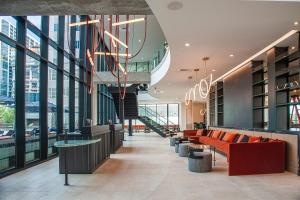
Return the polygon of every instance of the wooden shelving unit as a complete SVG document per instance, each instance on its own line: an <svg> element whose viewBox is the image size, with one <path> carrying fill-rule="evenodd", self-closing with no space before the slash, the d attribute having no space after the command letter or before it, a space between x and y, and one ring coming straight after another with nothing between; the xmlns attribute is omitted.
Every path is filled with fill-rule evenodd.
<svg viewBox="0 0 300 200"><path fill-rule="evenodd" d="M223 82L219 81L221 82L217 82L217 125L219 126L223 126L224 124L224 103L223 98L224 100L223 95Z"/></svg>
<svg viewBox="0 0 300 200"><path fill-rule="evenodd" d="M267 129L268 127L268 79L267 68L264 64L264 60L256 60L258 61L253 61L251 62L252 72L252 95L253 101L252 99L253 111L253 128L258 128Z"/></svg>
<svg viewBox="0 0 300 200"><path fill-rule="evenodd" d="M216 105L215 100L216 102L216 97L215 86L211 86L209 97L209 112L210 124L211 126L215 126L215 119Z"/></svg>

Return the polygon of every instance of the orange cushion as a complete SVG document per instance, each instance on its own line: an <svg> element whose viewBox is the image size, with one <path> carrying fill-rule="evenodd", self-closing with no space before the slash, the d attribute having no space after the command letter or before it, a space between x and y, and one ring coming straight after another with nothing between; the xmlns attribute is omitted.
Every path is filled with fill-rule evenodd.
<svg viewBox="0 0 300 200"><path fill-rule="evenodd" d="M221 132L218 138L220 140L222 140L224 136L226 133L227 132Z"/></svg>
<svg viewBox="0 0 300 200"><path fill-rule="evenodd" d="M256 143L260 142L261 138L262 137L251 136L250 138L249 136L249 140L248 143Z"/></svg>
<svg viewBox="0 0 300 200"><path fill-rule="evenodd" d="M209 130L208 134L206 135L209 137L211 137L213 132L213 130Z"/></svg>
<svg viewBox="0 0 300 200"><path fill-rule="evenodd" d="M221 131L215 131L213 132L211 137L217 139L221 133Z"/></svg>
<svg viewBox="0 0 300 200"><path fill-rule="evenodd" d="M198 129L200 130L197 130L196 136L202 136L204 131L203 129Z"/></svg>
<svg viewBox="0 0 300 200"><path fill-rule="evenodd" d="M234 133L227 132L223 138L222 140L226 142L232 143L237 135L238 134Z"/></svg>
<svg viewBox="0 0 300 200"><path fill-rule="evenodd" d="M239 139L238 139L237 143L241 143L242 139L243 139L244 135L240 135Z"/></svg>

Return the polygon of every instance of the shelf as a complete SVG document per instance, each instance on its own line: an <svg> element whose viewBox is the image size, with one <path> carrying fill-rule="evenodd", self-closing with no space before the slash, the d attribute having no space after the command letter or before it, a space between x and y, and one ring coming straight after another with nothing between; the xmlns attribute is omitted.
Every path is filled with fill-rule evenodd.
<svg viewBox="0 0 300 200"><path fill-rule="evenodd" d="M291 88L287 88L281 89L277 89L276 92L290 91L291 91L300 89L300 87L295 87Z"/></svg>
<svg viewBox="0 0 300 200"><path fill-rule="evenodd" d="M268 93L262 93L254 95L253 94L253 98L257 97L268 96Z"/></svg>
<svg viewBox="0 0 300 200"><path fill-rule="evenodd" d="M223 96L223 95L219 95L218 98L224 97Z"/></svg>
<svg viewBox="0 0 300 200"><path fill-rule="evenodd" d="M267 83L268 79L263 79L265 80L258 81L253 83L252 86L258 85L263 83L264 84L268 84L268 81Z"/></svg>
<svg viewBox="0 0 300 200"><path fill-rule="evenodd" d="M287 67L286 69L275 72L276 79L277 78L283 76L289 75L289 71Z"/></svg>
<svg viewBox="0 0 300 200"><path fill-rule="evenodd" d="M280 55L275 58L275 63L277 63L283 61L291 62L299 58L299 51L300 50L296 51L290 54L287 53L289 52L284 53Z"/></svg>
<svg viewBox="0 0 300 200"><path fill-rule="evenodd" d="M216 105L220 106L225 105L222 103Z"/></svg>
<svg viewBox="0 0 300 200"><path fill-rule="evenodd" d="M223 112L218 112L218 114L223 114Z"/></svg>
<svg viewBox="0 0 300 200"><path fill-rule="evenodd" d="M259 65L253 68L252 73L252 74L262 71L264 71L264 65L262 64L260 65Z"/></svg>
<svg viewBox="0 0 300 200"><path fill-rule="evenodd" d="M277 104L276 107L288 106L295 105L299 105L300 107L300 102L296 103L289 103Z"/></svg>
<svg viewBox="0 0 300 200"><path fill-rule="evenodd" d="M253 107L253 110L257 110L264 109L268 108L268 106L262 106L260 107Z"/></svg>

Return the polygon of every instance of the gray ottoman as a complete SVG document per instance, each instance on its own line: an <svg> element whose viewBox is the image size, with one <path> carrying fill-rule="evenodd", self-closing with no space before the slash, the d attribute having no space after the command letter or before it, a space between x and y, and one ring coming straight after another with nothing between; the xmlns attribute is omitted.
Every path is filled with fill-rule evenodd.
<svg viewBox="0 0 300 200"><path fill-rule="evenodd" d="M210 172L212 169L212 154L208 152L193 152L192 155L190 153L188 160L188 165L189 171L202 173L205 172Z"/></svg>
<svg viewBox="0 0 300 200"><path fill-rule="evenodd" d="M179 149L179 156L182 157L188 157L189 151L189 144L191 143L180 143L179 146L178 151Z"/></svg>
<svg viewBox="0 0 300 200"><path fill-rule="evenodd" d="M175 143L175 153L178 153L179 151L179 143Z"/></svg>
<svg viewBox="0 0 300 200"><path fill-rule="evenodd" d="M178 138L179 137L170 137L170 146L175 146L175 143Z"/></svg>

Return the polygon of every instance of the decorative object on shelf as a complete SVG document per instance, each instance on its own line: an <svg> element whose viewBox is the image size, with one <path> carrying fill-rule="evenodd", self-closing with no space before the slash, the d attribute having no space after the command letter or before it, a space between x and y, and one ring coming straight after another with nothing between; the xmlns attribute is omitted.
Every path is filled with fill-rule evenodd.
<svg viewBox="0 0 300 200"><path fill-rule="evenodd" d="M185 104L188 105L192 99L191 98L191 94L193 94L193 100L196 100L196 94L198 90L200 98L206 99L209 93L211 87L212 81L212 74L211 74L207 76L207 64L206 66L208 59L209 61L209 57L204 57L202 60L204 61L205 75L205 77L204 78L200 80L198 84L196 84L188 90L185 95ZM197 72L200 70L197 71L195 70L197 76Z"/></svg>

